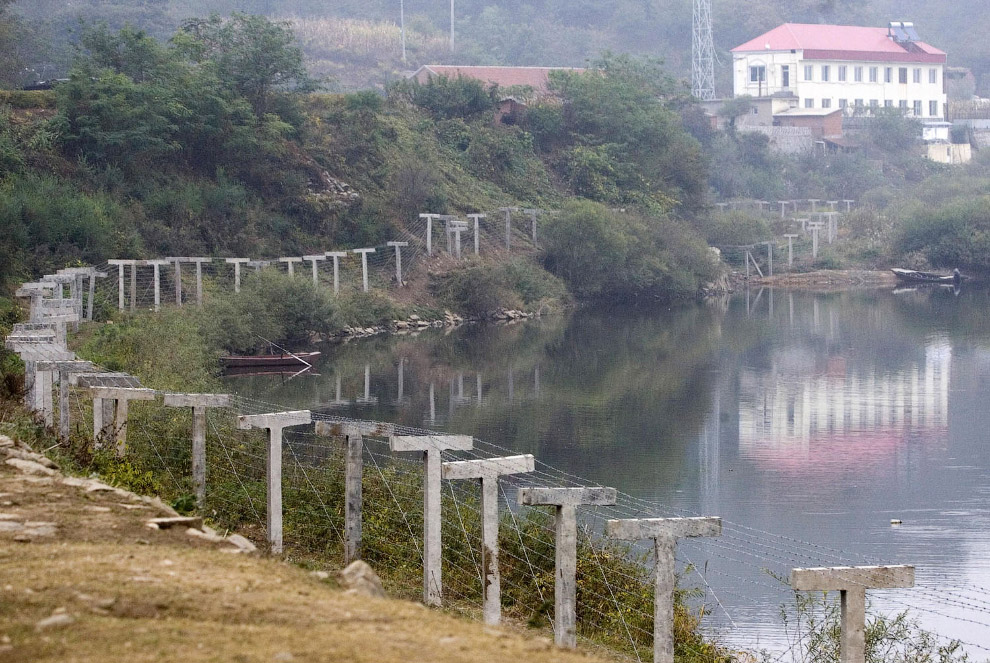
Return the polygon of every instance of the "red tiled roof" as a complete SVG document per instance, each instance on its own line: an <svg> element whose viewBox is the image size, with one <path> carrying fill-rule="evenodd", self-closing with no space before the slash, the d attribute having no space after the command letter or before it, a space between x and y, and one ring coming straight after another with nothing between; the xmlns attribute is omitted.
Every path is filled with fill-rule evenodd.
<svg viewBox="0 0 990 663"><path fill-rule="evenodd" d="M806 59L859 60L890 62L917 62L946 63L946 53L924 42L911 42L910 46L895 42L888 34L888 28L786 23L731 50L734 52L753 52L802 50Z"/></svg>
<svg viewBox="0 0 990 663"><path fill-rule="evenodd" d="M496 84L501 87L516 86L530 86L537 92L547 92L550 72L556 70L570 71L579 73L586 70L578 68L554 67L531 67L424 65L411 76L422 82L432 76L446 76L452 78L462 76Z"/></svg>

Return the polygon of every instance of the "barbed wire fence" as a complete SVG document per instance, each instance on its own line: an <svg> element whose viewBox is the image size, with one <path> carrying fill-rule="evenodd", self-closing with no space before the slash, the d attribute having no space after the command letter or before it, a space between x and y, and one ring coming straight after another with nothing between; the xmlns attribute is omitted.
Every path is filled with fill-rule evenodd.
<svg viewBox="0 0 990 663"><path fill-rule="evenodd" d="M578 614L583 640L593 647L604 646L639 660L647 658L653 635L649 558L638 549L614 543L603 536L607 519L701 516L619 492L616 505L582 508L578 571L580 576ZM697 543L686 541L677 549L683 584L699 587L706 601L732 625L735 621L708 580L709 575L729 578L736 587L748 585L779 598L779 605L793 600L790 588L780 580L794 567L880 564L891 561L855 555L824 545L723 520L722 536ZM363 489L365 496L363 556L374 565L394 594L412 598L419 592L423 561L422 463L391 451L385 438L368 436L364 449ZM500 483L500 541L505 607L510 618L520 622L553 624L554 527L548 510L519 504L515 491L528 487L588 487L587 481L538 460L533 473L503 477ZM344 446L310 429L291 431L282 447L283 508L288 556L331 565L343 555ZM220 527L241 532L260 542L267 539L266 506L267 439L263 431L238 430L237 416L286 411L285 405L233 395L230 406L207 410L207 484L201 508ZM173 500L188 499L193 490L188 408L162 407L157 400L133 403L127 422L127 460L147 473L148 487ZM478 487L472 482L443 480L443 558L446 605L452 610L478 617L482 607L481 531ZM922 573L914 589L884 592L883 603L990 631L990 600L987 588L940 574ZM107 445L94 430L92 395L84 388L69 389L66 403L54 397L52 407L68 409L75 424L75 435L89 449ZM377 422L359 422L314 407L313 418L321 422L377 425L398 435L433 436L437 430ZM514 452L502 445L474 438L472 450L446 453L448 461L501 458ZM65 349L35 347L35 361L63 361ZM139 298L153 297L154 284L139 275L135 288ZM796 640L773 660L800 659L801 643ZM118 289L97 288L97 302L117 303ZM699 644L686 643L691 653L712 658ZM990 652L986 646L962 640L971 651ZM116 374L97 366L96 374Z"/></svg>

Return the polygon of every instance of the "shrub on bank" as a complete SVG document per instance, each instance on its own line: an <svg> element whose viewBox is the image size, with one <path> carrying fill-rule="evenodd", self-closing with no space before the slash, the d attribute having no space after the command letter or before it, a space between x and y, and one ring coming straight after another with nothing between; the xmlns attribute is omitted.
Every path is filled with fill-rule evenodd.
<svg viewBox="0 0 990 663"><path fill-rule="evenodd" d="M895 250L904 256L920 252L931 265L938 267L975 269L983 271L990 270L990 196L983 195L978 197L958 199L941 207L917 206L907 215L896 237Z"/></svg>
<svg viewBox="0 0 990 663"><path fill-rule="evenodd" d="M545 305L555 309L568 299L566 287L560 280L525 258L515 258L502 263L490 260L473 258L450 270L432 277L431 288L442 303L450 309L474 316L479 316L501 309L535 309Z"/></svg>
<svg viewBox="0 0 990 663"><path fill-rule="evenodd" d="M576 200L565 204L560 213L547 217L541 241L545 250L545 263L550 272L560 277L576 297L588 299L630 299L642 297L665 299L694 296L704 283L713 281L718 272L718 262L703 240L699 239L693 230L683 223L667 217L648 217L633 213L619 213L593 202Z"/></svg>

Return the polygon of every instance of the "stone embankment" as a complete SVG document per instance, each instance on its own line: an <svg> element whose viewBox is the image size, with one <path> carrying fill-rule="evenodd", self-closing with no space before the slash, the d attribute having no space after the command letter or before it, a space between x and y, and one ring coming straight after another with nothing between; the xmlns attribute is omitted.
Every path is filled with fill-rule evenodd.
<svg viewBox="0 0 990 663"><path fill-rule="evenodd" d="M51 459L0 435L0 643L0 661L103 663L110 661L208 662L340 661L373 663L511 661L576 663L595 660L586 653L554 650L549 639L511 627L493 628L431 610L411 602L387 599L374 570L361 561L336 574L326 570L306 571L279 559L256 554L252 543L236 535L225 536L204 525L201 518L181 516L157 498L141 496L94 479L66 476Z"/></svg>

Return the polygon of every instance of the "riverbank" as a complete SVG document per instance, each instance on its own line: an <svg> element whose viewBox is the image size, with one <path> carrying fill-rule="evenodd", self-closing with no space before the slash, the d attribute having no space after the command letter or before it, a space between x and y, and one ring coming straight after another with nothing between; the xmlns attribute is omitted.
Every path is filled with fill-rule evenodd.
<svg viewBox="0 0 990 663"><path fill-rule="evenodd" d="M343 588L328 572L304 570L279 560L251 554L228 554L239 549L220 537L211 537L197 524L152 529L147 524L154 517L175 517L174 511L154 498L145 498L89 480L65 476L49 462L0 435L0 513L0 570L6 580L2 589L3 617L0 621L0 660L100 662L125 658L130 661L365 661L379 663L418 661L607 661L589 651L568 652L552 648L549 638L484 626L476 621L455 618L408 601L374 598Z"/></svg>
<svg viewBox="0 0 990 663"><path fill-rule="evenodd" d="M745 288L748 283L750 287L757 286L770 286L788 289L815 291L829 291L868 288L889 287L896 285L897 280L893 273L888 270L874 270L848 269L846 270L818 270L810 272L777 274L773 276L744 278L739 274L735 274L733 281L737 290Z"/></svg>

